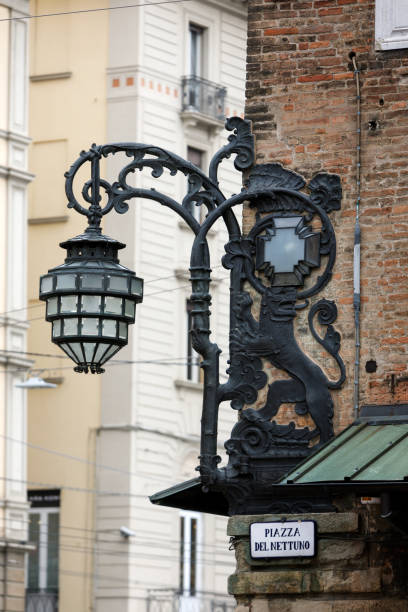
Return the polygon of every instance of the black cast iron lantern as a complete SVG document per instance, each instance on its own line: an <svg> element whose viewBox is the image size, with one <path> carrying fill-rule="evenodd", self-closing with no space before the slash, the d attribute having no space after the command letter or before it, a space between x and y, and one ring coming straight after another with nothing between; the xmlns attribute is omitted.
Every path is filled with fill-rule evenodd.
<svg viewBox="0 0 408 612"><path fill-rule="evenodd" d="M124 244L102 234L100 228L88 228L84 233L60 244L61 247L67 249L67 257L64 264L52 269L40 279L40 299L47 302L46 320L52 322L52 340L78 365L73 369L77 372L103 373L102 365L128 343L128 325L135 322L135 305L143 299L143 280L137 277L134 272L120 264L117 256L118 250L124 248Z"/></svg>

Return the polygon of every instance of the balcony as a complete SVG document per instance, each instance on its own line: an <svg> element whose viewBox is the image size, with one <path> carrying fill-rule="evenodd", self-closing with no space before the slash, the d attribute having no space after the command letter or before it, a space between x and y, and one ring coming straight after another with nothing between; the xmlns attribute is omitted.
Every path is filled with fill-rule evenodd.
<svg viewBox="0 0 408 612"><path fill-rule="evenodd" d="M146 608L147 612L234 612L235 608L235 599L226 595L200 591L193 597L188 597L181 595L179 591L170 589L164 590L150 590L146 602Z"/></svg>
<svg viewBox="0 0 408 612"><path fill-rule="evenodd" d="M26 597L25 612L58 612L58 593L54 592L48 592L40 590L26 590Z"/></svg>
<svg viewBox="0 0 408 612"><path fill-rule="evenodd" d="M183 120L192 123L203 123L210 127L222 127L225 119L225 108L226 88L214 83L196 76L187 76L182 78L182 107L181 116Z"/></svg>

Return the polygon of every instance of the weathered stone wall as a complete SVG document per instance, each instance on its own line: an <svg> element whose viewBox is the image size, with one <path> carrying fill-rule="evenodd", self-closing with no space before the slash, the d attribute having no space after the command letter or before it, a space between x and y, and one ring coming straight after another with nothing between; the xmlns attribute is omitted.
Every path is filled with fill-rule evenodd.
<svg viewBox="0 0 408 612"><path fill-rule="evenodd" d="M288 520L306 519L316 521L318 534L317 555L313 558L255 560L250 558L249 543L249 526L251 522L281 521L283 515L234 516L229 521L228 534L234 538L238 571L229 578L229 590L237 599L237 612L408 612L407 586L408 570L408 544L386 519L381 519L378 505L362 505L355 500L346 500L338 513L299 515L287 516Z"/></svg>
<svg viewBox="0 0 408 612"><path fill-rule="evenodd" d="M361 150L361 168L362 286L360 392L361 403L395 403L408 401L408 375L406 353L408 338L407 279L408 257L408 171L406 153L408 146L408 49L382 52L374 50L374 0L249 0L249 22L246 117L252 120L256 143L257 163L279 162L309 179L320 170L341 175L343 194L342 210L332 213L338 241L338 254L332 282L317 298L335 299L339 308L339 317L336 326L342 334L342 355L347 367L348 381L341 391L334 393L336 431L343 429L353 418L354 317L353 312L353 245L356 197L356 86L349 53L354 50L360 71L362 115ZM298 340L307 352L323 366L332 365L310 337L305 318L302 314L296 321ZM245 210L244 228L253 225L253 211ZM377 372L366 373L365 366L368 359L377 362Z"/></svg>

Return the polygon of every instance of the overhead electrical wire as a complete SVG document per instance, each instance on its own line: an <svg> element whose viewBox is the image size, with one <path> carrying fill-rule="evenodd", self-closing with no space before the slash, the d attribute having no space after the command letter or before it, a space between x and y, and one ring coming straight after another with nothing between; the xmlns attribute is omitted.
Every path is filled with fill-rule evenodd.
<svg viewBox="0 0 408 612"><path fill-rule="evenodd" d="M55 13L50 13L34 15L29 15L20 17L16 17L6 18L0 19L0 22L21 20L28 19L35 19L47 17L52 17L76 14L85 13L90 13L123 9L132 8L146 7L159 5L172 4L193 1L191 0L160 0L157 2L151 2L135 4L123 5L115 7L103 7L91 9L85 9L73 11L67 11Z"/></svg>
<svg viewBox="0 0 408 612"><path fill-rule="evenodd" d="M108 557L124 557L128 559L138 559L139 561L146 562L146 560L157 561L157 559L165 561L173 562L178 555L177 553L179 549L173 554L168 555L147 553L143 553L143 560L139 552L131 552L127 550L107 550L97 547L96 549L83 547L60 545L58 548L63 551L83 555L104 555ZM197 561L202 565L214 565L214 554L208 553L210 558L207 558L197 551ZM140 566L140 563L102 563L98 560L97 566L102 567L122 567L126 565L129 567L135 567ZM222 566L231 567L231 562L218 560L217 558L217 565ZM39 542L38 547L42 548L47 546L47 544ZM229 545L226 542L226 547Z"/></svg>
<svg viewBox="0 0 408 612"><path fill-rule="evenodd" d="M20 444L29 448L66 459L89 465L101 470L108 470L130 476L134 476L140 478L143 474L121 469L116 467L98 463L94 461L58 451L23 440L16 439L4 434L0 434L0 437L9 441ZM172 432L159 432L163 435L171 435ZM148 433L156 433L154 430L147 432ZM144 477L152 478L151 474ZM157 480L161 481L162 479L158 477Z"/></svg>
<svg viewBox="0 0 408 612"><path fill-rule="evenodd" d="M91 489L87 488L75 487L69 485L32 481L21 479L17 479L8 477L0 476L0 480L8 482L16 482L28 485L37 486L41 486L45 488L48 488L64 490L68 490L76 492L87 493L104 496L112 496L132 498L140 498L145 499L148 497L146 495L130 493L119 492L115 492L107 490Z"/></svg>
<svg viewBox="0 0 408 612"><path fill-rule="evenodd" d="M108 530L110 531L68 527L59 524L59 535L53 537L48 534L48 540L52 540L61 538L95 542L105 544L117 545L121 541L107 540L99 539L99 535L106 536L110 534L114 535L119 533L119 528ZM132 537L132 543L139 545L147 545L157 547L165 546L166 547L180 546L180 539L154 538L147 538L140 540ZM197 548L209 549L214 551L219 550L212 554L221 554L226 550L221 546L214 544L197 543ZM73 530L95 533L95 536L65 534L60 531ZM37 533L47 533L47 526L41 522ZM10 521L14 523L14 519L6 518L1 517L0 521L6 522ZM22 520L21 523L30 524L30 520ZM54 510L60 510L57 506ZM35 513L35 507L31 510Z"/></svg>

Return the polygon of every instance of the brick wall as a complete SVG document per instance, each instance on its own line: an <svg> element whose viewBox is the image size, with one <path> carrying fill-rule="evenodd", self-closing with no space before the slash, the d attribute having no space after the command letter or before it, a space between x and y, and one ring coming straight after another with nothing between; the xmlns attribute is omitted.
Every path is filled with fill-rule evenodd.
<svg viewBox="0 0 408 612"><path fill-rule="evenodd" d="M342 355L347 367L348 381L340 392L333 392L336 409L335 425L337 430L348 424L353 418L353 364L354 360L353 295L353 246L356 194L356 87L349 54L354 50L360 70L362 115L361 152L362 305L361 320L361 403L385 403L408 402L407 344L408 340L407 287L408 249L408 49L382 52L374 50L375 0L249 0L249 16L246 117L252 120L256 141L257 163L279 162L303 175L308 180L320 170L341 175L343 190L342 210L332 214L338 242L338 254L332 282L317 298L335 299L339 308L339 317L336 326L342 335ZM324 356L304 330L304 321L297 321L299 342L321 365L325 365ZM377 362L377 372L367 373L365 367L368 360ZM252 224L252 211L246 210L244 223L247 228Z"/></svg>

